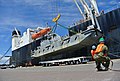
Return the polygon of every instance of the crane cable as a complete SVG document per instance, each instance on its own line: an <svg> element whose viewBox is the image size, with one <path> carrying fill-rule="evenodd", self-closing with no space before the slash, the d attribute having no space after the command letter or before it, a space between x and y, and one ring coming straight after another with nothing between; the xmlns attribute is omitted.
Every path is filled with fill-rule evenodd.
<svg viewBox="0 0 120 81"><path fill-rule="evenodd" d="M54 6L52 3L53 6L51 7L55 9L53 9L54 12L52 13L54 13L53 16L54 16L54 14L57 14L58 14L57 17L52 17L54 18L51 20L56 23L53 27L51 32L55 32L57 28L57 22L61 15L59 10L60 6L60 0L52 0L53 3L54 1Z"/></svg>
<svg viewBox="0 0 120 81"><path fill-rule="evenodd" d="M69 30L71 32L76 34L77 32L72 30L69 28L62 25L58 23L57 25L59 25L59 26Z"/></svg>
<svg viewBox="0 0 120 81"><path fill-rule="evenodd" d="M55 24L52 29L52 32L56 32L55 31L58 25L59 26L63 28L67 29L71 32L76 33L74 34L78 33L74 31L69 28L62 25L58 23L59 18L60 20L61 15L59 13L58 16L52 19L54 20L51 21L55 22Z"/></svg>
<svg viewBox="0 0 120 81"><path fill-rule="evenodd" d="M13 46L10 46L7 51L3 54L4 55L0 57L0 62L1 60L1 59L5 57L5 56L9 51L12 47Z"/></svg>
<svg viewBox="0 0 120 81"><path fill-rule="evenodd" d="M6 64L10 59L10 58L6 60L3 64Z"/></svg>
<svg viewBox="0 0 120 81"><path fill-rule="evenodd" d="M56 32L54 31L58 28L56 27L59 26L63 28L67 29L71 32L76 34L77 32L74 31L69 28L62 25L58 23L59 18L60 20L61 15L59 9L58 9L60 6L60 0L59 1L57 0L56 0L55 7L55 12L58 14L56 18L55 16L52 20L54 23L55 21L55 24L52 29L51 32ZM58 5L57 3L58 1Z"/></svg>

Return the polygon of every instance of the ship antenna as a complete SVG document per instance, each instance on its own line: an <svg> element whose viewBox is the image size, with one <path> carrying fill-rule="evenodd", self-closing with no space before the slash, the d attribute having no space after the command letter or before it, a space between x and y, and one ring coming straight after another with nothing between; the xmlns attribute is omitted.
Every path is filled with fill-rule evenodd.
<svg viewBox="0 0 120 81"><path fill-rule="evenodd" d="M17 36L20 36L17 29L16 28L15 26L15 30L17 34Z"/></svg>

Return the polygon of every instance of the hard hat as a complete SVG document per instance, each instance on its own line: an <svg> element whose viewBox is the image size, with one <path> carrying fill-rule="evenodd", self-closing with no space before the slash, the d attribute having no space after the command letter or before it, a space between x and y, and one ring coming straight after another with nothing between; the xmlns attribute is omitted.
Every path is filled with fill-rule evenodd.
<svg viewBox="0 0 120 81"><path fill-rule="evenodd" d="M92 50L95 50L96 48L96 46L94 44L92 47Z"/></svg>
<svg viewBox="0 0 120 81"><path fill-rule="evenodd" d="M102 36L99 40L99 42L104 42L105 41L103 37Z"/></svg>

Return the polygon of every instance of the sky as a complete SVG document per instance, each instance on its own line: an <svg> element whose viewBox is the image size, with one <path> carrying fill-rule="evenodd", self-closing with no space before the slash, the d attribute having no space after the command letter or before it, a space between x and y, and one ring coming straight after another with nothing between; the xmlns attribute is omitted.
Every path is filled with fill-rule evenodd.
<svg viewBox="0 0 120 81"><path fill-rule="evenodd" d="M78 21L83 18L82 17L75 4L73 0L0 0L0 57L5 53L12 44L11 43L12 38L11 34L14 29L15 28L16 28L21 31L21 33L25 32L27 28L37 28L38 26L41 27L45 27L47 26L46 24L48 23L48 26L54 26L52 25L56 24L52 22L52 19L57 16L58 13L62 14L61 15L61 19L60 17L59 23L67 27L71 25L77 21ZM108 11L112 10L113 8L117 6L118 8L120 5L120 0L97 0L99 11L103 10L107 12ZM63 36L68 33L66 29L59 27L57 27L56 32L58 34L62 36ZM4 59L0 60L0 63L2 63L8 58L2 58ZM11 50L6 54L11 56L12 54ZM78 2L80 1L78 0L77 0ZM89 0L85 0L87 1Z"/></svg>

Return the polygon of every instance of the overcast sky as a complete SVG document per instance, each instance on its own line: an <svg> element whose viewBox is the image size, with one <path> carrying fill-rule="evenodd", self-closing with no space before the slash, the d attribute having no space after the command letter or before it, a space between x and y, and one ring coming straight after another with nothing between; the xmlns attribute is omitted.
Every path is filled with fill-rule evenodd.
<svg viewBox="0 0 120 81"><path fill-rule="evenodd" d="M49 26L53 26L55 24L52 21L52 20L59 12L61 15L61 19L60 17L59 23L67 27L71 25L77 21L79 21L82 17L79 12L73 0L0 0L0 56L5 53L7 49L11 46L11 41L12 39L11 34L15 27L19 30L21 31L21 33L25 32L27 28L37 28L35 27L39 26L45 27L47 22ZM116 5L120 5L120 0L97 0L99 9L100 12L102 10L109 11L115 7ZM58 27L56 31L59 35L63 35L67 34L67 30L63 28L59 27ZM7 55L11 55L11 50L10 52L9 51ZM80 1L78 0L77 0L78 2ZM85 0L87 1L89 0Z"/></svg>

